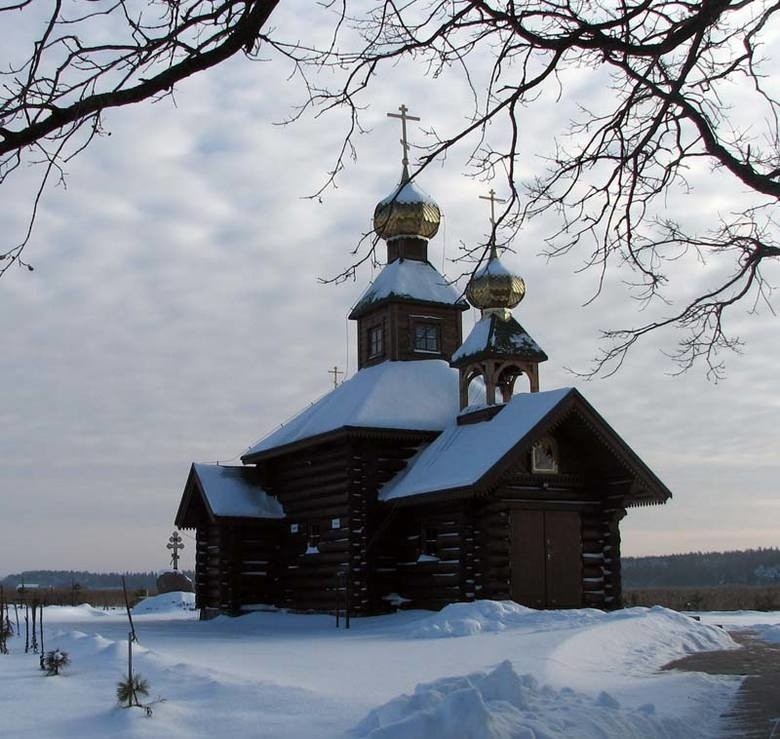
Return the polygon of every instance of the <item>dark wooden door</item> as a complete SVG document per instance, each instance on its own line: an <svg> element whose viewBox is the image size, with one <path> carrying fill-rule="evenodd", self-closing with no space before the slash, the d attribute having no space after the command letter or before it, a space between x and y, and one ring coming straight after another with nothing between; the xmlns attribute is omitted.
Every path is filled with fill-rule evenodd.
<svg viewBox="0 0 780 739"><path fill-rule="evenodd" d="M546 580L544 518L544 511L525 511L513 510L511 518L511 598L518 603L535 608L544 608L546 604Z"/></svg>
<svg viewBox="0 0 780 739"><path fill-rule="evenodd" d="M512 510L511 572L511 596L516 602L535 608L561 608L580 607L582 603L582 584L581 527L579 513L566 511L540 511Z"/></svg>

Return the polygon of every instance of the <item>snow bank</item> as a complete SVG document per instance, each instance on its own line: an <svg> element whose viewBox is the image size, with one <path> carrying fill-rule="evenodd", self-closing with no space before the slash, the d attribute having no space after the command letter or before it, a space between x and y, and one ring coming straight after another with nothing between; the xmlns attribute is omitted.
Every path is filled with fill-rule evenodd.
<svg viewBox="0 0 780 739"><path fill-rule="evenodd" d="M549 656L551 665L558 665L550 670L549 676L566 675L575 664L581 677L593 672L618 671L625 675L647 675L655 672L669 662L698 651L735 649L739 646L723 628L701 623L685 615L659 606L649 608L631 608L606 614L589 629L575 632L572 636L562 640Z"/></svg>
<svg viewBox="0 0 780 739"><path fill-rule="evenodd" d="M168 613L166 612L186 610L191 612L195 607L195 594L190 592L171 592L146 598L137 604L132 610L134 615Z"/></svg>
<svg viewBox="0 0 780 739"><path fill-rule="evenodd" d="M767 642L780 644L780 624L761 624L753 627L753 629L756 633L757 637Z"/></svg>
<svg viewBox="0 0 780 739"><path fill-rule="evenodd" d="M407 635L413 638L440 638L469 636L484 632L498 632L513 628L535 628L549 626L556 628L570 624L582 625L604 615L601 611L593 609L584 609L565 611L540 611L523 606L511 601L480 600L470 603L456 603L446 606L440 611L412 624L408 628Z"/></svg>
<svg viewBox="0 0 780 739"><path fill-rule="evenodd" d="M110 611L105 611L86 604L75 606L47 606L45 612L44 623L50 621L60 623L85 621L94 618L101 618L110 615Z"/></svg>
<svg viewBox="0 0 780 739"><path fill-rule="evenodd" d="M463 677L444 678L431 683L418 685L413 694L401 696L371 711L352 731L353 736L374 739L428 739L432 737L457 737L461 739L539 739L576 736L580 739L611 737L640 737L647 739L674 736L697 737L696 731L679 720L655 717L653 706L647 705L633 710L623 709L614 697L604 691L595 699L566 688L557 691L547 686L540 686L531 675L518 675L508 660L490 672L479 672Z"/></svg>

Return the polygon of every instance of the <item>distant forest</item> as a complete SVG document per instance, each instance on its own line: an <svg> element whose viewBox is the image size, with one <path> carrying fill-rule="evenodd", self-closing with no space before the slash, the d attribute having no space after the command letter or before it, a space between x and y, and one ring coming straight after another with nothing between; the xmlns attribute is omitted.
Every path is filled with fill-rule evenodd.
<svg viewBox="0 0 780 739"><path fill-rule="evenodd" d="M50 588L71 588L75 585L84 590L121 589L122 585L122 576L125 575L128 590L146 589L153 590L156 586L157 572L97 573L86 571L58 570L33 570L7 576L0 581L0 585L6 588L15 588L22 584ZM181 571L192 578L195 574L190 571Z"/></svg>
<svg viewBox="0 0 780 739"><path fill-rule="evenodd" d="M780 548L764 548L726 552L696 552L684 554L646 557L624 557L622 561L623 584L625 588L682 587L702 587L724 585L753 585L757 586L780 585Z"/></svg>
<svg viewBox="0 0 780 739"><path fill-rule="evenodd" d="M702 587L724 585L753 585L757 586L780 585L780 548L765 548L740 551L720 552L696 552L684 554L643 557L624 557L622 563L624 588L687 587ZM0 583L7 588L14 588L23 582L43 587L70 588L75 584L85 590L121 588L121 577L125 575L128 588L134 590L143 588L153 590L156 585L157 572L99 573L85 571L55 570L40 570L8 575ZM183 573L194 579L194 572L187 570Z"/></svg>

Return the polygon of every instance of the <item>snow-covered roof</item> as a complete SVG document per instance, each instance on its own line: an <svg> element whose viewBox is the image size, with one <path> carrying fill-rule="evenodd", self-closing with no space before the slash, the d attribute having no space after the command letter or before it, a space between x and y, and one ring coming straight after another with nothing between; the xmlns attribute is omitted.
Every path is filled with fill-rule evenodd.
<svg viewBox="0 0 780 739"><path fill-rule="evenodd" d="M541 348L521 325L511 316L507 321L493 314L489 314L477 322L464 342L455 352L452 357L453 363L483 353L487 353L512 356L539 361L545 361L547 356Z"/></svg>
<svg viewBox="0 0 780 739"><path fill-rule="evenodd" d="M344 427L356 427L432 431L440 431L458 415L459 384L458 372L442 360L386 362L363 369L246 451L244 458Z"/></svg>
<svg viewBox="0 0 780 739"><path fill-rule="evenodd" d="M356 318L367 309L380 301L393 298L404 300L410 300L461 306L467 309L467 304L460 300L460 292L452 285L428 262L401 258L386 265L358 301L350 314L350 318Z"/></svg>
<svg viewBox="0 0 780 739"><path fill-rule="evenodd" d="M203 464L193 464L193 469L211 513L216 517L239 517L273 519L284 518L284 511L277 499L249 481L246 476L246 469L239 466L226 466Z"/></svg>
<svg viewBox="0 0 780 739"><path fill-rule="evenodd" d="M380 491L380 500L389 500L427 493L470 486L475 484L525 437L573 390L569 387L543 392L517 394L492 419L479 423L460 425L453 421L434 441L409 462L407 468Z"/></svg>
<svg viewBox="0 0 780 739"><path fill-rule="evenodd" d="M408 181L405 183L401 183L386 197L377 204L377 208L390 203L408 204L417 203L423 203L439 207L434 199L413 181Z"/></svg>

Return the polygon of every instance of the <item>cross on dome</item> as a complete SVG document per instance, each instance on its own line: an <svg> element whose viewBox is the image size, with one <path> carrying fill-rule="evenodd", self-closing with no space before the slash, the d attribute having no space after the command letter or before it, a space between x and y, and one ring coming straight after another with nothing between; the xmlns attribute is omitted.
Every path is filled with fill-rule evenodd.
<svg viewBox="0 0 780 739"><path fill-rule="evenodd" d="M490 242L491 250L491 257L496 256L495 235L495 228L496 224L495 215L495 203L505 203L507 200L496 198L495 190L491 188L487 196L477 196L481 199L490 201L490 208L491 214L490 218L491 228Z"/></svg>
<svg viewBox="0 0 780 739"><path fill-rule="evenodd" d="M410 115L407 107L402 104L398 109L401 113L387 113L387 117L401 120L402 170L401 181L391 193L377 204L373 217L374 230L377 236L389 242L398 241L393 247L388 246L388 263L404 256L423 261L427 259L423 244L411 245L410 249L406 249L401 242L405 240L422 240L426 242L434 236L438 230L441 219L441 212L434 199L411 181L408 166L409 141L408 136L407 121L421 121L419 117Z"/></svg>
<svg viewBox="0 0 780 739"><path fill-rule="evenodd" d="M490 201L491 215L490 221L491 225L495 226L495 203L506 203L507 201L503 199L497 198L494 196L496 195L495 190L491 188L487 196L479 196L480 199L488 200Z"/></svg>
<svg viewBox="0 0 780 739"><path fill-rule="evenodd" d="M402 128L402 137L400 141L402 146L403 154L402 160L404 181L409 180L408 165L409 164L408 155L409 148L406 121L421 121L419 117L408 115L408 109L403 103L399 108L400 114L394 113L387 113L387 117L395 118L401 120Z"/></svg>

